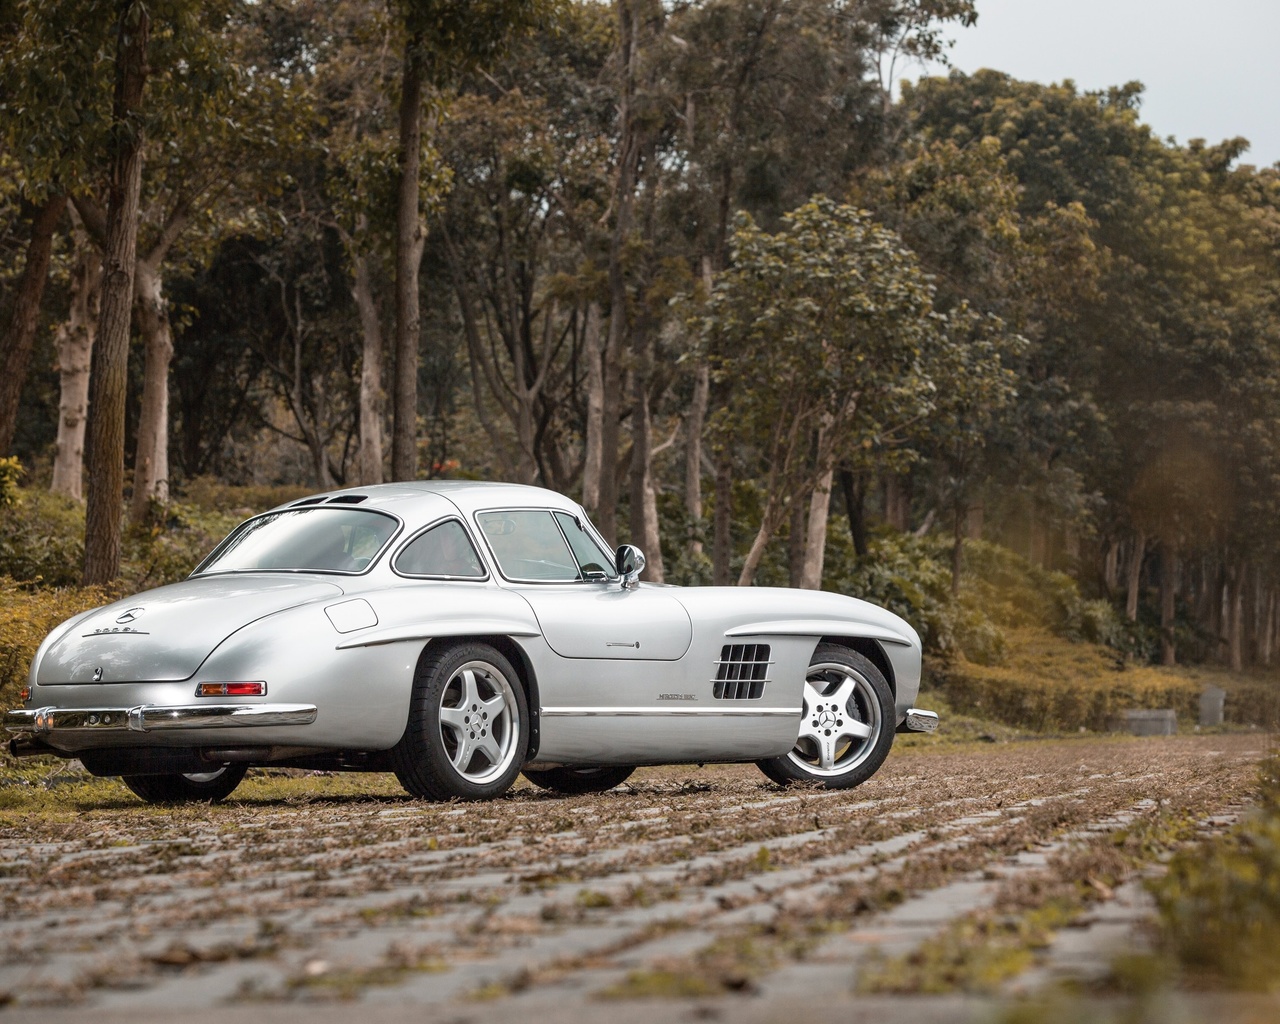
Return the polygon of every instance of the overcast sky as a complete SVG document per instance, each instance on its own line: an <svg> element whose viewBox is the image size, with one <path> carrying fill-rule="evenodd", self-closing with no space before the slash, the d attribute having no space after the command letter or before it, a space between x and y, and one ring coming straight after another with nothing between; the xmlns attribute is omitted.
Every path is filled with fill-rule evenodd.
<svg viewBox="0 0 1280 1024"><path fill-rule="evenodd" d="M979 19L976 28L955 30L951 62L966 73L988 66L1020 78L1048 83L1071 77L1082 91L1138 80L1146 86L1140 116L1162 137L1173 135L1181 143L1200 137L1213 143L1241 134L1253 143L1241 161L1266 166L1280 159L1280 0L977 0ZM902 77L918 78L918 68Z"/></svg>

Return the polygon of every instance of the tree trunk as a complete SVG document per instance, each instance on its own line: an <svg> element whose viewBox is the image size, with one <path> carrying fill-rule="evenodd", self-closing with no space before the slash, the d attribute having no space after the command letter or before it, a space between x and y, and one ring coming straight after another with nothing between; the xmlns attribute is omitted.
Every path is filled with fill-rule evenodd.
<svg viewBox="0 0 1280 1024"><path fill-rule="evenodd" d="M125 413L130 315L133 303L138 213L144 141L141 108L148 69L146 57L151 20L144 5L133 0L123 0L120 9L116 49L116 79L113 106L114 151L109 190L107 241L104 257L104 282L98 329L92 357L90 409L88 428L88 485L83 580L86 585L104 585L119 576L123 490Z"/></svg>
<svg viewBox="0 0 1280 1024"><path fill-rule="evenodd" d="M705 364L699 364L695 371L695 382L693 398L686 419L685 500L685 507L689 523L688 548L691 555L697 556L703 554L703 544L701 538L701 523L703 512L701 481L703 452L702 438L709 399L709 367Z"/></svg>
<svg viewBox="0 0 1280 1024"><path fill-rule="evenodd" d="M772 525L767 516L762 521L760 526L749 550L736 586L750 586L753 582L764 553L773 531Z"/></svg>
<svg viewBox="0 0 1280 1024"><path fill-rule="evenodd" d="M1127 580L1126 616L1130 622L1137 622L1142 565L1145 557L1146 541L1146 534L1139 531L1134 538L1128 566Z"/></svg>
<svg viewBox="0 0 1280 1024"><path fill-rule="evenodd" d="M630 476L630 506L631 536L646 554L647 563L642 578L650 582L663 582L665 573L661 554L655 495L652 479L652 427L649 404L648 387L652 337L641 331L643 340L637 345L636 363L632 371L632 450Z"/></svg>
<svg viewBox="0 0 1280 1024"><path fill-rule="evenodd" d="M40 305L48 275L53 235L67 202L65 194L50 195L34 213L23 272L19 281L7 331L0 340L0 454L10 452L16 428L22 391L25 383L39 320Z"/></svg>
<svg viewBox="0 0 1280 1024"><path fill-rule="evenodd" d="M395 368L393 409L392 478L400 481L416 479L418 470L417 445L417 388L419 332L419 272L425 240L425 234L420 211L421 108L425 73L422 36L415 33L406 43L399 115L399 177L397 201L395 287L396 313Z"/></svg>
<svg viewBox="0 0 1280 1024"><path fill-rule="evenodd" d="M908 478L894 474L885 477L884 485L886 522L894 529L906 533L910 528L911 495Z"/></svg>
<svg viewBox="0 0 1280 1024"><path fill-rule="evenodd" d="M715 478L715 499L713 521L713 586L728 586L731 580L732 542L732 464L728 451L718 453Z"/></svg>
<svg viewBox="0 0 1280 1024"><path fill-rule="evenodd" d="M1258 658L1262 665L1269 668L1273 657L1275 638L1276 596L1273 590L1268 589L1265 595L1263 624L1259 644Z"/></svg>
<svg viewBox="0 0 1280 1024"><path fill-rule="evenodd" d="M1244 591L1247 584L1247 574L1244 566L1237 566L1231 574L1229 583L1230 603L1229 607L1230 617L1229 651L1230 667L1233 672L1243 672L1244 661L1243 657L1244 645Z"/></svg>
<svg viewBox="0 0 1280 1024"><path fill-rule="evenodd" d="M584 355L586 363L587 413L584 445L583 492L583 507L594 517L599 509L603 449L602 436L605 407L603 353L601 342L601 309L598 302L590 301L587 307L583 339Z"/></svg>
<svg viewBox="0 0 1280 1024"><path fill-rule="evenodd" d="M840 469L840 481L845 502L851 537L857 558L865 558L868 552L868 542L865 511L865 477L856 477L850 469Z"/></svg>
<svg viewBox="0 0 1280 1024"><path fill-rule="evenodd" d="M1114 595L1118 588L1119 580L1119 558L1120 542L1113 539L1108 545L1104 559L1103 574L1103 579L1105 591L1108 597Z"/></svg>
<svg viewBox="0 0 1280 1024"><path fill-rule="evenodd" d="M802 501L796 499L792 504L790 515L788 549L789 586L793 588L801 588L804 575L806 509Z"/></svg>
<svg viewBox="0 0 1280 1024"><path fill-rule="evenodd" d="M617 507L622 391L622 371L614 333L611 313L610 326L602 356L603 386L603 404L600 436L599 523L602 534L608 540L617 543L618 534Z"/></svg>
<svg viewBox="0 0 1280 1024"><path fill-rule="evenodd" d="M171 326L163 293L163 279L158 266L145 259L136 262L134 313L144 345L144 379L136 449L130 519L135 524L145 521L152 499L165 504L168 499L168 387L169 371L174 351Z"/></svg>
<svg viewBox="0 0 1280 1024"><path fill-rule="evenodd" d="M833 469L829 468L819 478L811 495L808 513L808 525L802 575L800 586L806 589L821 590L831 491L834 475Z"/></svg>
<svg viewBox="0 0 1280 1024"><path fill-rule="evenodd" d="M1161 645L1161 664L1171 666L1176 664L1176 649L1174 635L1178 566L1178 556L1172 544L1165 542L1160 547Z"/></svg>
<svg viewBox="0 0 1280 1024"><path fill-rule="evenodd" d="M55 340L60 383L59 423L51 487L51 492L82 500L85 430L88 407L90 361L97 325L102 277L102 257L81 228L75 231L76 256L71 275L69 317L59 328Z"/></svg>
<svg viewBox="0 0 1280 1024"><path fill-rule="evenodd" d="M952 548L951 555L951 593L953 597L958 597L960 590L960 583L963 564L963 545L965 533L966 508L959 503L954 507Z"/></svg>
<svg viewBox="0 0 1280 1024"><path fill-rule="evenodd" d="M367 258L363 254L352 256L352 295L359 313L362 333L362 349L359 397L359 425L360 443L358 459L360 483L366 485L382 483L383 477L383 427L384 395L382 385L382 365L383 339L378 306L374 296L369 274Z"/></svg>

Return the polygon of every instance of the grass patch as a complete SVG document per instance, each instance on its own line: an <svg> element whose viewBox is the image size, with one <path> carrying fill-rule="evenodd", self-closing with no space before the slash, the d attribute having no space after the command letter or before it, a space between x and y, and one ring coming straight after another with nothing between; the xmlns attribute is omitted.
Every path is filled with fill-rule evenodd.
<svg viewBox="0 0 1280 1024"><path fill-rule="evenodd" d="M625 979L596 993L600 999L695 998L737 993L750 994L758 990L757 978L774 968L786 954L796 955L795 943L785 934L767 928L721 938L701 950L693 958L659 963L650 968L630 972Z"/></svg>
<svg viewBox="0 0 1280 1024"><path fill-rule="evenodd" d="M1150 884L1159 910L1159 949L1179 966L1183 983L1192 987L1222 987L1234 990L1257 991L1280 991L1280 757L1273 756L1261 766L1260 808L1231 832L1174 855L1164 876Z"/></svg>
<svg viewBox="0 0 1280 1024"><path fill-rule="evenodd" d="M934 678L954 709L985 719L992 719L1010 726L1040 732L1107 731L1118 714L1129 708L1174 708L1183 727L1190 727L1198 720L1199 698L1207 686L1216 685L1227 691L1225 711L1228 722L1239 724L1273 725L1280 710L1280 687L1273 678L1261 675L1240 676L1210 668L1171 668L1129 665L1111 649L1093 644L1066 640L1040 627L1021 627L1007 632L1007 649L1001 665L980 665L959 656L946 665L934 665Z"/></svg>

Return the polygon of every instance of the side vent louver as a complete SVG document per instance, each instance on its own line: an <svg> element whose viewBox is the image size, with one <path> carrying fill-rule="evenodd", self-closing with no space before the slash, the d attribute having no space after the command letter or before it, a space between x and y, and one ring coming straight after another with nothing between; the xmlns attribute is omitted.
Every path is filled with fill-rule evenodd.
<svg viewBox="0 0 1280 1024"><path fill-rule="evenodd" d="M713 686L713 696L718 699L758 699L762 696L767 678L771 650L768 644L735 644L723 646Z"/></svg>

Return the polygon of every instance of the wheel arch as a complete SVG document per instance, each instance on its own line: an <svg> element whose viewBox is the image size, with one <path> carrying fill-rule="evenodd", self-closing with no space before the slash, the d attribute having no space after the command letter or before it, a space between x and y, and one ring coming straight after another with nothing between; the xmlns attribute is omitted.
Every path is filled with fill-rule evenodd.
<svg viewBox="0 0 1280 1024"><path fill-rule="evenodd" d="M818 643L830 643L848 648L862 655L872 662L881 672L889 686L896 701L898 690L896 678L891 662L879 641L865 637L828 635L821 638Z"/></svg>
<svg viewBox="0 0 1280 1024"><path fill-rule="evenodd" d="M528 741L525 754L526 762L536 756L540 744L539 697L536 673L525 651L509 636L501 634L460 634L432 638L423 648L415 667L415 678L425 658L441 646L468 643L482 643L493 647L511 662L525 691L529 714Z"/></svg>

